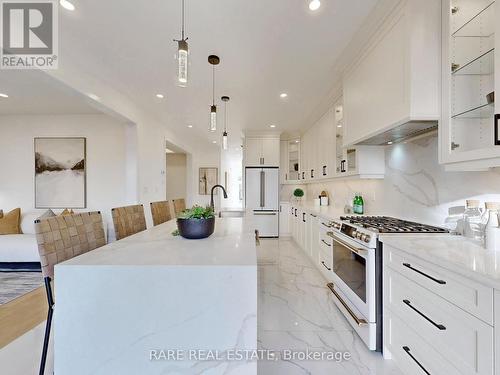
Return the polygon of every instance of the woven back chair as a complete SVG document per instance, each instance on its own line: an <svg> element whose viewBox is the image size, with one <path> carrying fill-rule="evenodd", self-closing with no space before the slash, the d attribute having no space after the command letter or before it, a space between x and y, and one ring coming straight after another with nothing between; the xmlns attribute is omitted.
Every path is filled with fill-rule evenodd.
<svg viewBox="0 0 500 375"><path fill-rule="evenodd" d="M88 212L79 214L51 217L35 221L35 228L36 236L46 291L48 304L49 305L39 374L43 375L45 368L53 313L55 305L51 285L51 281L54 276L54 266L57 264L105 245L106 242L102 219L100 212Z"/></svg>
<svg viewBox="0 0 500 375"><path fill-rule="evenodd" d="M153 221L153 225L156 226L172 219L170 207L170 201L159 201L157 202L151 202L150 205L152 216Z"/></svg>
<svg viewBox="0 0 500 375"><path fill-rule="evenodd" d="M132 235L140 232L146 230L146 224L143 205L130 205L132 206L118 207L112 209L112 217L117 241L119 240Z"/></svg>
<svg viewBox="0 0 500 375"><path fill-rule="evenodd" d="M173 201L174 211L176 216L180 213L186 209L185 200L181 198L182 199L174 199Z"/></svg>

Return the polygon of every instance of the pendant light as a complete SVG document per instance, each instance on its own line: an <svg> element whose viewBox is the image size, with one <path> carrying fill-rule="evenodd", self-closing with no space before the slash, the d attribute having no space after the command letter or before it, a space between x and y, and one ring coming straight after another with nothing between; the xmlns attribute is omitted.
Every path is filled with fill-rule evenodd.
<svg viewBox="0 0 500 375"><path fill-rule="evenodd" d="M178 43L178 49L176 58L177 62L177 85L181 87L186 87L188 82L188 58L189 50L187 42L188 38L185 38L184 25L184 12L185 14L184 0L182 0L182 7L181 36L180 40L173 39Z"/></svg>
<svg viewBox="0 0 500 375"><path fill-rule="evenodd" d="M222 144L223 150L227 150L228 148L228 143L227 124L227 102L231 99L227 96L222 96L221 99L225 104L224 105L224 130L222 140Z"/></svg>
<svg viewBox="0 0 500 375"><path fill-rule="evenodd" d="M208 62L212 65L213 71L212 77L213 79L213 98L212 96L213 101L211 106L210 113L209 131L211 132L215 132L217 128L217 107L215 104L215 66L219 64L220 60L218 56L214 55L210 55L208 58Z"/></svg>

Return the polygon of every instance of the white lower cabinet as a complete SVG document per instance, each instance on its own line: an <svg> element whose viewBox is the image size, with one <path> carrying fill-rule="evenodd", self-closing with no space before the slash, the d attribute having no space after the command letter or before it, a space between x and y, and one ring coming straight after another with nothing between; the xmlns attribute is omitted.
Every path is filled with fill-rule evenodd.
<svg viewBox="0 0 500 375"><path fill-rule="evenodd" d="M284 237L291 236L290 217L290 213L291 207L289 203L287 202L282 202L281 204L280 202L279 223L279 235Z"/></svg>
<svg viewBox="0 0 500 375"><path fill-rule="evenodd" d="M384 247L384 345L398 365L408 374L437 374L490 375L494 374L494 328L492 323L483 321L491 317L486 310L493 306L493 289L473 282L439 267L417 259L390 247ZM475 299L475 303L483 308L471 308L469 298ZM464 289L457 286L470 284Z"/></svg>

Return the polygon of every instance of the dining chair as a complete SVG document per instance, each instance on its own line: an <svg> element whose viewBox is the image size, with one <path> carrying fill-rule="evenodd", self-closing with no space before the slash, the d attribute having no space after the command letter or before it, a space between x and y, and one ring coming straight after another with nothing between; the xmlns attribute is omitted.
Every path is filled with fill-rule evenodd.
<svg viewBox="0 0 500 375"><path fill-rule="evenodd" d="M140 232L146 230L146 224L143 205L133 205L122 207L112 208L112 217L117 241L119 240L132 235Z"/></svg>
<svg viewBox="0 0 500 375"><path fill-rule="evenodd" d="M151 212L153 221L153 225L156 226L172 219L170 207L170 201L158 201L156 202L151 202L150 205Z"/></svg>
<svg viewBox="0 0 500 375"><path fill-rule="evenodd" d="M44 375L49 342L52 319L55 305L52 291L51 282L54 278L54 266L57 264L93 250L105 245L106 242L102 218L100 212L86 212L72 215L50 217L42 219L35 220L35 229L36 237L48 303L48 311L39 375Z"/></svg>
<svg viewBox="0 0 500 375"><path fill-rule="evenodd" d="M173 201L174 211L176 216L180 213L186 209L185 201L186 200L182 198L180 199L174 199Z"/></svg>

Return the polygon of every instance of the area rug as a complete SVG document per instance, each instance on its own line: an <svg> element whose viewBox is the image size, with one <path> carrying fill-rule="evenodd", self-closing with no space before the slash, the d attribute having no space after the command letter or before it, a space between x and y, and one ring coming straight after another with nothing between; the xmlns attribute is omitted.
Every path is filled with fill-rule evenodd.
<svg viewBox="0 0 500 375"><path fill-rule="evenodd" d="M4 304L34 290L43 284L43 280L41 272L0 272L0 305Z"/></svg>

